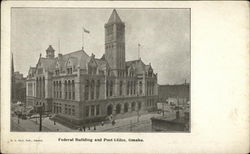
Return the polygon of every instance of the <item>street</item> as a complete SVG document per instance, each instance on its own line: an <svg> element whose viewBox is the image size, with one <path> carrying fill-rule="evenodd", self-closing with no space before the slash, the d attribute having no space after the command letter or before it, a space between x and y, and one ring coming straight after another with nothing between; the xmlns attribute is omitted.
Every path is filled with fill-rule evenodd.
<svg viewBox="0 0 250 154"><path fill-rule="evenodd" d="M140 132L140 131L145 132L150 132L151 130L151 122L150 118L155 117L162 116L161 114L155 113L149 113L147 114L140 115L139 119L138 120L138 116L134 116L121 119L115 119L115 123L113 126L110 120L110 122L105 122L105 123L102 127L101 123L95 126L95 130L93 125L91 128L85 127L85 132ZM19 119L19 125L18 122L18 118L14 116L14 117L11 118L11 130L14 131L23 132L27 131L32 132L39 132L39 119L35 119L37 118L22 120L24 119ZM42 132L80 132L80 129L72 129L65 126L57 122L52 121L49 117L46 117L42 118ZM84 132L84 130L82 128L82 132Z"/></svg>

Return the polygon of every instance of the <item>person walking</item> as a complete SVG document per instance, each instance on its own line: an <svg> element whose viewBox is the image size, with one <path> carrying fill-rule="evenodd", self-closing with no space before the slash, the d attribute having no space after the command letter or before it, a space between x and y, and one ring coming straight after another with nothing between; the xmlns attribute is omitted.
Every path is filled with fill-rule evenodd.
<svg viewBox="0 0 250 154"><path fill-rule="evenodd" d="M86 129L84 125L83 127L83 131L85 132L85 128Z"/></svg>

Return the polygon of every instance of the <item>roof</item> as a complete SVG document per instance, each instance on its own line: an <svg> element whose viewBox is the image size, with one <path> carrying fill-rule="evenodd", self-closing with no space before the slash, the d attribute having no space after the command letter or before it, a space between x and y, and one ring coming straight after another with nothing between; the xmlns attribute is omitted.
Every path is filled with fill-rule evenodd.
<svg viewBox="0 0 250 154"><path fill-rule="evenodd" d="M144 74L142 73L146 70L148 70L148 66L151 66L149 65L145 65L143 61L140 59L136 60L128 61L126 63L126 68L133 67L135 68L135 73L138 74Z"/></svg>
<svg viewBox="0 0 250 154"><path fill-rule="evenodd" d="M46 71L50 71L54 70L55 66L55 62L56 62L55 58L45 58L41 57L40 60L41 65L45 68Z"/></svg>
<svg viewBox="0 0 250 154"><path fill-rule="evenodd" d="M64 69L66 68L66 64L69 59L72 61L75 66L78 66L83 69L86 69L86 63L89 62L90 58L86 53L84 50L80 50L73 52L57 57L57 61L59 62L61 68Z"/></svg>
<svg viewBox="0 0 250 154"><path fill-rule="evenodd" d="M180 98L189 98L190 92L190 85L188 84L181 84L177 85L159 85L158 92L159 90L159 97L176 97L178 96Z"/></svg>
<svg viewBox="0 0 250 154"><path fill-rule="evenodd" d="M106 60L100 59L95 59L96 62L99 68L102 70L106 68L107 64Z"/></svg>
<svg viewBox="0 0 250 154"><path fill-rule="evenodd" d="M108 21L108 25L110 23L122 23L122 22L116 10L117 9L113 9L113 11Z"/></svg>
<svg viewBox="0 0 250 154"><path fill-rule="evenodd" d="M55 51L51 45L49 45L49 47L45 50L48 51Z"/></svg>

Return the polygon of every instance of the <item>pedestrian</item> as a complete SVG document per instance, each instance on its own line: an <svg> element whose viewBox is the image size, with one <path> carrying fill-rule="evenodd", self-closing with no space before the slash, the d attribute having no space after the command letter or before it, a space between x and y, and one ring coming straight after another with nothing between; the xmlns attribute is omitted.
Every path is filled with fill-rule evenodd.
<svg viewBox="0 0 250 154"><path fill-rule="evenodd" d="M82 131L82 128L80 126L79 131Z"/></svg>
<svg viewBox="0 0 250 154"><path fill-rule="evenodd" d="M88 130L90 130L90 126L88 126Z"/></svg>
<svg viewBox="0 0 250 154"><path fill-rule="evenodd" d="M104 122L102 120L101 125L104 126Z"/></svg>
<svg viewBox="0 0 250 154"><path fill-rule="evenodd" d="M85 133L85 126L83 126L83 130Z"/></svg>
<svg viewBox="0 0 250 154"><path fill-rule="evenodd" d="M115 125L115 120L113 120L112 123L112 125Z"/></svg>
<svg viewBox="0 0 250 154"><path fill-rule="evenodd" d="M96 126L94 124L94 130L96 130Z"/></svg>

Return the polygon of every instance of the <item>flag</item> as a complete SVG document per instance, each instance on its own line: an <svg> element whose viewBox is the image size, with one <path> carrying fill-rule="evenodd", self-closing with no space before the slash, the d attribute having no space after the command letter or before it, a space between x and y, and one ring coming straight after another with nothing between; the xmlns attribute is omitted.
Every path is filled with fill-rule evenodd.
<svg viewBox="0 0 250 154"><path fill-rule="evenodd" d="M83 27L84 32L86 33L90 33L91 32Z"/></svg>

